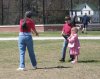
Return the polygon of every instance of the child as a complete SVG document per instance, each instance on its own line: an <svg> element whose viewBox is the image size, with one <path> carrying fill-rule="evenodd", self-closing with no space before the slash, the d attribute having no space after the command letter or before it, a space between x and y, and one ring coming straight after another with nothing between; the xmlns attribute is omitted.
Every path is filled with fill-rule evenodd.
<svg viewBox="0 0 100 79"><path fill-rule="evenodd" d="M61 35L65 38L63 43L62 52L61 51L62 54L61 59L58 61L62 62L65 62L66 52L66 51L68 44L68 40L67 39L70 35L72 26L71 23L71 19L68 15L66 18L65 16L65 24L63 26Z"/></svg>
<svg viewBox="0 0 100 79"><path fill-rule="evenodd" d="M79 30L75 27L74 26L71 30L71 34L69 38L68 36L68 42L69 40L68 46L70 49L70 55L73 55L74 57L74 59L70 62L74 64L75 63L77 63L78 59L79 52L80 48L80 45L77 33L78 31Z"/></svg>

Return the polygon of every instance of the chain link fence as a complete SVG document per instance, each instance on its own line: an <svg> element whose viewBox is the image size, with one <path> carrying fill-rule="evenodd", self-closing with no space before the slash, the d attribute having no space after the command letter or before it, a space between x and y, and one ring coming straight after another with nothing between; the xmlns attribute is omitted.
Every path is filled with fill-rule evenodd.
<svg viewBox="0 0 100 79"><path fill-rule="evenodd" d="M45 24L50 23L48 24L54 23L52 24L57 23L63 23L64 20L63 19L68 11L66 10L47 10L46 2L42 2L45 0L43 0L40 2L37 0L6 0L8 1L4 0L0 0L0 5L1 3L0 8L0 25L12 25L19 24L19 20L24 17L24 13L29 10L33 11L34 13L34 17L33 17L38 25L39 24L47 23Z"/></svg>
<svg viewBox="0 0 100 79"><path fill-rule="evenodd" d="M0 25L12 25L19 24L19 20L24 17L24 13L29 10L33 11L34 13L34 17L33 17L36 22L36 24L60 24L64 23L64 18L66 15L70 15L70 11L72 11L72 8L75 6L74 1L74 0L69 1L69 3L67 0L61 1L63 0L59 0L59 2L56 0L54 2L51 0L0 0ZM77 3L78 5L79 0ZM98 5L99 7L99 4Z"/></svg>

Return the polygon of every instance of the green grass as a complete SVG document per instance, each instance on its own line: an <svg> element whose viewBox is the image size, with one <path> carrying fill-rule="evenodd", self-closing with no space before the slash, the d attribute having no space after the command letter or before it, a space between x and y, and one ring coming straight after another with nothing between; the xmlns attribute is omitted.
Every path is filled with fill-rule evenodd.
<svg viewBox="0 0 100 79"><path fill-rule="evenodd" d="M61 52L63 40L56 40L36 41L35 39L34 43L34 47L38 64L38 68L40 68L36 70L32 70L32 65L31 67L29 56L28 58L28 54L26 51L26 65L27 71L24 71L20 72L16 71L17 66L18 68L19 61L19 57L17 41L0 41L0 79L33 79L33 78L36 79L99 79L100 77L100 40L80 40L81 46L81 48L79 58L79 63L75 64L74 65L69 62L68 63L69 57L68 51L67 49L66 62L64 63L60 63L59 60L61 56ZM58 66L62 66L64 68L59 68Z"/></svg>
<svg viewBox="0 0 100 79"><path fill-rule="evenodd" d="M100 36L100 31L87 31L87 34L82 34L79 30L79 36Z"/></svg>
<svg viewBox="0 0 100 79"><path fill-rule="evenodd" d="M40 32L39 35L43 37L45 36L46 38L46 36L49 37L47 36L52 37L56 37L61 36L61 31L50 31L48 32ZM17 37L18 36L18 32L12 32L14 33L8 32L0 32L0 37ZM79 30L79 36L100 36L100 31L88 31L88 34L82 34Z"/></svg>
<svg viewBox="0 0 100 79"><path fill-rule="evenodd" d="M0 32L0 37L17 37L18 36L18 32Z"/></svg>

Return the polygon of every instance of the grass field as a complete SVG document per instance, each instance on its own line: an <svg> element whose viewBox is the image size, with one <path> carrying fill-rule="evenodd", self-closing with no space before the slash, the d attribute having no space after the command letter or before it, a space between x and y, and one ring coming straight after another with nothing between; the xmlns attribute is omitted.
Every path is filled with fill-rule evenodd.
<svg viewBox="0 0 100 79"><path fill-rule="evenodd" d="M61 55L61 51L63 40L54 40L38 41L40 40L36 41L35 39L34 44L34 46L37 60L38 64L38 69L36 70L32 70L32 66L31 66L30 62L27 51L26 54L26 71L16 71L17 67L18 69L19 59L19 55L18 50L17 41L0 41L0 79L100 79L100 40L80 40L81 46L81 53L79 57L79 63L75 64L74 65L69 62L68 63L69 57L68 51L67 49L66 62L64 63L59 62L60 57ZM40 35L44 36L43 34Z"/></svg>
<svg viewBox="0 0 100 79"><path fill-rule="evenodd" d="M48 36L46 37L50 36L49 37L61 36L61 31L53 31L49 32L40 32L39 35L43 37L46 36L44 37ZM17 37L18 35L18 33L14 32L13 33L9 32L0 32L0 37ZM79 30L79 36L100 36L100 31L88 31L88 34L82 34Z"/></svg>

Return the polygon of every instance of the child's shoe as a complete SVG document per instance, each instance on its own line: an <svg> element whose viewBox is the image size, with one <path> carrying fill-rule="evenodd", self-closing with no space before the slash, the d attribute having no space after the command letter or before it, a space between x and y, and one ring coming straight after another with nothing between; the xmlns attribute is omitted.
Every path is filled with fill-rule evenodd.
<svg viewBox="0 0 100 79"><path fill-rule="evenodd" d="M71 61L72 65L73 64L77 63L77 61Z"/></svg>
<svg viewBox="0 0 100 79"><path fill-rule="evenodd" d="M20 67L16 70L19 71L25 71L25 68L20 68Z"/></svg>

